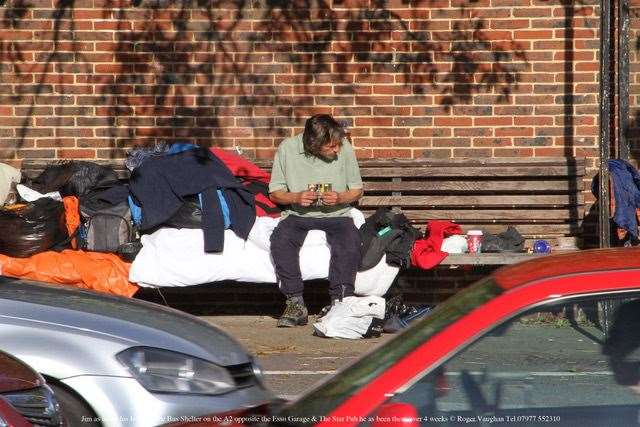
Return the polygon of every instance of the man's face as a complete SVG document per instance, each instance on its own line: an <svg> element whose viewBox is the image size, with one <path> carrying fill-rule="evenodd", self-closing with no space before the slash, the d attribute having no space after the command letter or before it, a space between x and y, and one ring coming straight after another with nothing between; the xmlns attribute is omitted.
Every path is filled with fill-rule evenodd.
<svg viewBox="0 0 640 427"><path fill-rule="evenodd" d="M331 161L336 159L341 148L341 141L337 140L332 140L327 144L322 146L318 155L325 160Z"/></svg>

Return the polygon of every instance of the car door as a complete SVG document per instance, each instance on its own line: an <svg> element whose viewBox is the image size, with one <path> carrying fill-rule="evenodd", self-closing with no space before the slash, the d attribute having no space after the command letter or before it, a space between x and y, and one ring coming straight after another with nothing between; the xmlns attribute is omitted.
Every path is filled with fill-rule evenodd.
<svg viewBox="0 0 640 427"><path fill-rule="evenodd" d="M404 408L400 416L405 416L407 404L415 413L413 425L488 425L498 423L513 425L578 425L582 426L623 425L638 425L640 418L640 292L612 293L603 293L559 299L530 309L493 328L425 375L419 376L399 389L365 419L362 425L375 425L394 417L388 408ZM613 324L608 334L604 334L599 310L604 303L615 307Z"/></svg>

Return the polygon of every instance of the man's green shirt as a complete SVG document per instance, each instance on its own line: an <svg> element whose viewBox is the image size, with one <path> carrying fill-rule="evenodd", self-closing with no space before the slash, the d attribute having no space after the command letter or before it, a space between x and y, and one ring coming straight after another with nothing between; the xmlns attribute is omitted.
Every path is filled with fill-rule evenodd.
<svg viewBox="0 0 640 427"><path fill-rule="evenodd" d="M356 157L353 149L349 142L345 139L338 154L337 158L331 161L326 161L315 156L307 155L304 151L302 139L302 133L284 140L280 145L274 159L269 187L269 192L281 190L292 192L308 191L310 184L331 184L332 190L339 193L347 190L364 188ZM304 207L297 205L292 205L283 215L293 214L298 216L318 218L348 216L351 206L346 204L331 206L314 206Z"/></svg>

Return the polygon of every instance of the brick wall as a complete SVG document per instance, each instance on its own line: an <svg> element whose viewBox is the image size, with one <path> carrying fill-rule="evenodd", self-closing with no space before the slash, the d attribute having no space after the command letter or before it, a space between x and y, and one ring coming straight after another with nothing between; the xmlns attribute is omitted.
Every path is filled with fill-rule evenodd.
<svg viewBox="0 0 640 427"><path fill-rule="evenodd" d="M306 117L314 113L331 113L347 124L359 157L386 157L587 156L591 175L597 166L599 0L251 0L0 0L0 161L18 164L25 158L55 159L59 158L120 159L129 146L160 141L189 140L206 145L241 148L247 157L270 158L281 139L299 132ZM631 139L635 147L640 137L638 42L640 38L640 0L631 0ZM427 285L432 293L414 292L412 298L435 303L471 279L466 272L435 273L413 281L408 293Z"/></svg>
<svg viewBox="0 0 640 427"><path fill-rule="evenodd" d="M141 0L1 0L0 17L0 159L16 162L24 158L120 158L129 146L161 140L190 139L203 144L242 148L249 157L271 157L280 139L298 132L306 117L313 113L331 113L347 123L360 157L384 157L597 156L598 1L522 0L334 0L330 1L244 0L193 1Z"/></svg>

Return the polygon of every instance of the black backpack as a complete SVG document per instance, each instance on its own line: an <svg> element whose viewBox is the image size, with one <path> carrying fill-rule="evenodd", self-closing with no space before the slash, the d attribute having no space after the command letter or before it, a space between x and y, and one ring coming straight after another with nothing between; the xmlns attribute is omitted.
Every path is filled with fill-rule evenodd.
<svg viewBox="0 0 640 427"><path fill-rule="evenodd" d="M127 201L112 204L100 198L101 193L97 191L80 198L80 210L81 224L77 233L78 249L102 252L117 252L120 246L137 241L137 233L133 226L130 208Z"/></svg>
<svg viewBox="0 0 640 427"><path fill-rule="evenodd" d="M410 264L410 255L414 242L423 234L411 224L404 214L392 212L388 206L378 209L373 215L366 219L365 223L359 229L362 241L361 254L362 256L359 271L367 270L377 265L384 254L386 254L386 262L391 265L406 269Z"/></svg>

